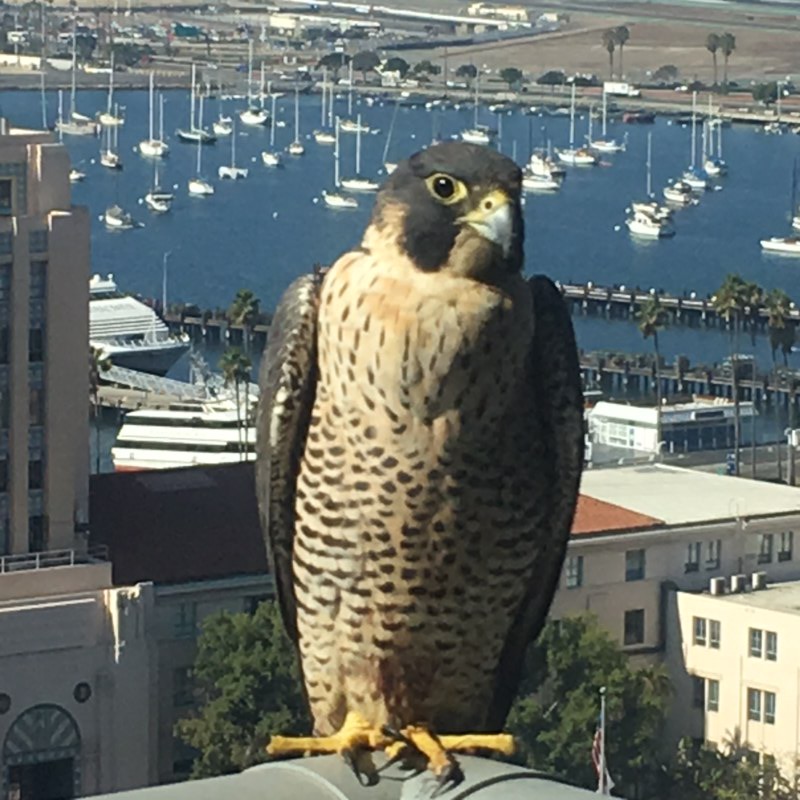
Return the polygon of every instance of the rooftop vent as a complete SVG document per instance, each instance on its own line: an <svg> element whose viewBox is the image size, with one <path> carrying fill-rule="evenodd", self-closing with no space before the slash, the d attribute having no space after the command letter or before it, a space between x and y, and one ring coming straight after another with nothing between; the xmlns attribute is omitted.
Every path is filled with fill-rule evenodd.
<svg viewBox="0 0 800 800"><path fill-rule="evenodd" d="M760 571L752 573L751 582L752 588L754 591L758 590L762 590L767 588L767 576L766 572Z"/></svg>
<svg viewBox="0 0 800 800"><path fill-rule="evenodd" d="M709 588L710 594L716 596L723 595L725 592L725 577L715 577L710 579L710 583Z"/></svg>
<svg viewBox="0 0 800 800"><path fill-rule="evenodd" d="M731 593L740 593L745 591L747 586L746 576L743 574L738 574L731 577Z"/></svg>

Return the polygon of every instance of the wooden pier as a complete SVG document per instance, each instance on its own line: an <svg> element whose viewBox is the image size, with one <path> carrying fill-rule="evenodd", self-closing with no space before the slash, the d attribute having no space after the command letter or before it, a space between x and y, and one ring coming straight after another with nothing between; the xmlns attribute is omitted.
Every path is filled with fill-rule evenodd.
<svg viewBox="0 0 800 800"><path fill-rule="evenodd" d="M261 319L251 326L230 323L224 311L201 310L194 306L172 307L161 315L171 331L178 333L187 333L193 341L202 341L215 344L228 344L234 346L243 346L248 336L254 351L258 352L265 347L269 328L269 315L262 314Z"/></svg>
<svg viewBox="0 0 800 800"><path fill-rule="evenodd" d="M634 319L639 308L654 296L658 297L671 325L683 325L700 328L728 328L728 322L716 312L711 296L702 297L693 292L688 292L684 295L673 295L654 290L645 290L638 287L615 286L607 287L590 284L560 283L559 288L572 313L587 316L600 316L612 319ZM751 324L758 332L767 332L768 315L766 309L760 308L744 315L744 321L749 332ZM793 308L786 318L788 324L797 325L800 321L800 310Z"/></svg>

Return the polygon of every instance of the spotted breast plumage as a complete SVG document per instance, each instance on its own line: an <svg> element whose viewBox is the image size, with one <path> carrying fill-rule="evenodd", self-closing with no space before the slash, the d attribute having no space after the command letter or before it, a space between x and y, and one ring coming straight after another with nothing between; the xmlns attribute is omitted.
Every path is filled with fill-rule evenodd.
<svg viewBox="0 0 800 800"><path fill-rule="evenodd" d="M274 318L263 368L256 486L285 622L298 646L316 739L272 739L272 752L371 749L397 744L423 752L437 776L453 774L452 750L471 745L506 748L505 739L492 739L502 728L518 684L525 648L542 626L560 573L576 499L583 448L582 393L572 326L556 287L546 278L523 279L523 225L520 207L520 171L512 161L487 148L451 143L431 147L399 165L382 189L360 247L340 258L329 270L300 278L288 290Z"/></svg>

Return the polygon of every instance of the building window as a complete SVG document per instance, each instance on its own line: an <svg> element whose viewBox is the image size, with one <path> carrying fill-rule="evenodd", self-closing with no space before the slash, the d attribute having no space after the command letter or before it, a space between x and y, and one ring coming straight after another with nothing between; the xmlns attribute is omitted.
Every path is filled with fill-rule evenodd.
<svg viewBox="0 0 800 800"><path fill-rule="evenodd" d="M707 711L718 712L719 710L719 680L708 679L707 696Z"/></svg>
<svg viewBox="0 0 800 800"><path fill-rule="evenodd" d="M29 529L28 533L29 543L29 548L30 552L43 552L46 548L46 529L44 517L41 513L29 515Z"/></svg>
<svg viewBox="0 0 800 800"><path fill-rule="evenodd" d="M699 570L701 547L701 542L692 542L688 544L687 551L687 559L685 565L685 573L697 572Z"/></svg>
<svg viewBox="0 0 800 800"><path fill-rule="evenodd" d="M48 248L48 230L44 229L42 230L34 230L29 233L29 253L40 253L47 252Z"/></svg>
<svg viewBox="0 0 800 800"><path fill-rule="evenodd" d="M10 332L10 328L8 324L4 324L0 326L0 364L7 365L9 362Z"/></svg>
<svg viewBox="0 0 800 800"><path fill-rule="evenodd" d="M45 422L45 391L43 387L31 387L29 393L29 424L32 426L42 426Z"/></svg>
<svg viewBox="0 0 800 800"><path fill-rule="evenodd" d="M566 588L580 588L583 584L583 556L569 556L566 563Z"/></svg>
<svg viewBox="0 0 800 800"><path fill-rule="evenodd" d="M792 560L793 554L793 531L785 531L780 534L780 545L778 553L778 561L781 562Z"/></svg>
<svg viewBox="0 0 800 800"><path fill-rule="evenodd" d="M13 254L13 238L11 233L2 233L0 236L0 255L5 255L9 256ZM5 265L6 270L10 273L10 266Z"/></svg>
<svg viewBox="0 0 800 800"><path fill-rule="evenodd" d="M765 656L767 660L776 661L777 659L777 636L776 632L766 631Z"/></svg>
<svg viewBox="0 0 800 800"><path fill-rule="evenodd" d="M196 615L196 604L191 602L177 604L175 608L174 633L176 638L194 638L197 632Z"/></svg>
<svg viewBox="0 0 800 800"><path fill-rule="evenodd" d="M0 215L5 216L13 215L14 182L12 178L5 177L0 179Z"/></svg>
<svg viewBox="0 0 800 800"><path fill-rule="evenodd" d="M194 701L194 689L192 672L190 667L181 667L173 670L173 706L178 708L192 705Z"/></svg>
<svg viewBox="0 0 800 800"><path fill-rule="evenodd" d="M761 721L761 693L759 690L748 688L747 692L748 700L748 719L754 721Z"/></svg>
<svg viewBox="0 0 800 800"><path fill-rule="evenodd" d="M629 582L641 580L645 578L645 549L638 549L625 552L625 580Z"/></svg>
<svg viewBox="0 0 800 800"><path fill-rule="evenodd" d="M697 676L692 676L693 702L693 708L703 709L705 706L705 682L704 678Z"/></svg>
<svg viewBox="0 0 800 800"><path fill-rule="evenodd" d="M8 429L10 416L11 394L9 388L8 366L0 366L0 428L4 429Z"/></svg>
<svg viewBox="0 0 800 800"><path fill-rule="evenodd" d="M34 490L43 489L44 475L43 463L41 459L36 460L30 460L28 463L28 488Z"/></svg>
<svg viewBox="0 0 800 800"><path fill-rule="evenodd" d="M28 350L29 362L34 363L39 363L44 361L45 334L43 327L33 327L29 329L29 339Z"/></svg>
<svg viewBox="0 0 800 800"><path fill-rule="evenodd" d="M759 537L759 550L757 560L757 564L768 564L773 562L773 551L774 539L773 534L761 534Z"/></svg>
<svg viewBox="0 0 800 800"><path fill-rule="evenodd" d="M644 609L635 609L626 611L624 617L624 644L627 646L641 644L644 642Z"/></svg>
<svg viewBox="0 0 800 800"><path fill-rule="evenodd" d="M707 543L707 550L706 569L711 570L719 568L721 563L721 539L712 540Z"/></svg>
<svg viewBox="0 0 800 800"><path fill-rule="evenodd" d="M695 617L693 619L693 643L696 645L705 646L707 639L707 622L705 618Z"/></svg>
<svg viewBox="0 0 800 800"><path fill-rule="evenodd" d="M751 657L762 658L763 638L763 632L759 629L751 629L749 631L749 654Z"/></svg>
<svg viewBox="0 0 800 800"><path fill-rule="evenodd" d="M720 621L714 620L710 620L709 625L709 646L714 649L719 649L721 641L721 625Z"/></svg>
<svg viewBox="0 0 800 800"><path fill-rule="evenodd" d="M764 691L764 723L773 725L775 724L776 710L776 695L774 692Z"/></svg>

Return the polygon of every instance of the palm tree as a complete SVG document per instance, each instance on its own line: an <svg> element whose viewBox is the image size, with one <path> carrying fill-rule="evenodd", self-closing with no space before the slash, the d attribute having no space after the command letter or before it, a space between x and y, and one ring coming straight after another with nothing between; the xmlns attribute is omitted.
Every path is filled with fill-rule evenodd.
<svg viewBox="0 0 800 800"><path fill-rule="evenodd" d="M736 39L734 35L728 32L726 32L720 36L720 48L722 51L724 59L723 83L727 86L728 80L728 64L729 58L736 48Z"/></svg>
<svg viewBox="0 0 800 800"><path fill-rule="evenodd" d="M793 324L787 324L786 320L791 310L791 301L788 295L782 289L773 289L768 292L764 299L764 304L767 314L767 320L772 358L772 376L773 384L777 386L778 382L777 373L777 350L781 349L785 366L787 362L787 357L794 344L795 334L795 328ZM780 407L780 403L776 403L776 414L778 427L777 454L778 481L783 481L782 470L783 419Z"/></svg>
<svg viewBox="0 0 800 800"><path fill-rule="evenodd" d="M259 309L260 301L252 291L248 289L240 289L237 293L228 311L228 318L231 324L238 325L242 325L244 329L244 346L245 352L249 352L250 337L253 327L259 315Z"/></svg>
<svg viewBox="0 0 800 800"><path fill-rule="evenodd" d="M711 53L713 62L714 86L716 86L718 82L718 73L717 52L721 45L720 36L715 33L711 33L707 36L706 43L706 49Z"/></svg>
<svg viewBox="0 0 800 800"><path fill-rule="evenodd" d="M613 68L613 57L616 46L616 42L615 31L612 29L606 29L602 35L602 41L603 47L607 50L609 57L609 77L613 78L614 73Z"/></svg>
<svg viewBox="0 0 800 800"><path fill-rule="evenodd" d="M219 367L222 372L226 387L233 386L236 406L238 449L240 461L246 460L246 442L243 436L243 421L246 425L249 421L249 411L250 399L248 385L251 379L252 361L238 347L230 347L224 351L219 363ZM244 385L245 401L245 412L243 420L242 413L242 385Z"/></svg>
<svg viewBox="0 0 800 800"><path fill-rule="evenodd" d="M738 365L739 337L742 311L745 305L746 282L737 274L729 274L712 299L712 304L717 313L726 321L730 332L732 387L732 397L734 405L734 439L735 475L739 476L740 446L741 430L738 379L737 371Z"/></svg>
<svg viewBox="0 0 800 800"><path fill-rule="evenodd" d="M645 340L652 338L654 350L654 375L657 413L656 418L656 439L659 456L661 454L662 442L662 427L661 423L662 407L661 389L660 354L658 334L666 325L667 318L666 313L659 300L658 295L652 295L639 309L637 316L639 330Z"/></svg>
<svg viewBox="0 0 800 800"><path fill-rule="evenodd" d="M751 343L751 368L753 412L751 416L751 477L756 478L756 442L755 427L756 419L755 410L756 388L756 329L758 318L764 299L764 290L757 284L753 282L746 282L742 298L744 303L743 312L747 317Z"/></svg>
<svg viewBox="0 0 800 800"><path fill-rule="evenodd" d="M616 44L619 48L619 73L621 78L624 78L623 55L624 47L630 37L630 31L626 26L622 25L614 29L614 33Z"/></svg>
<svg viewBox="0 0 800 800"><path fill-rule="evenodd" d="M103 350L90 345L89 352L89 383L93 422L95 430L95 447L96 451L95 468L95 473L100 473L100 407L99 390L101 373L109 371L112 365L111 360L103 355Z"/></svg>

